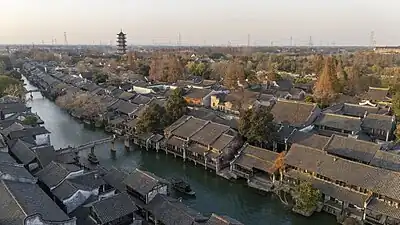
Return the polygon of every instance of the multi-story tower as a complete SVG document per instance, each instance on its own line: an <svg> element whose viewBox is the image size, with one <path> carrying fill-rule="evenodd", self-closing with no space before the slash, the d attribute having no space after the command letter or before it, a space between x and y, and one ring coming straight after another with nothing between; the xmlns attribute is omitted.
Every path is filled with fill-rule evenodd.
<svg viewBox="0 0 400 225"><path fill-rule="evenodd" d="M122 55L126 54L127 49L126 34L122 32L122 31L121 29L120 33L117 34L117 49L118 53Z"/></svg>

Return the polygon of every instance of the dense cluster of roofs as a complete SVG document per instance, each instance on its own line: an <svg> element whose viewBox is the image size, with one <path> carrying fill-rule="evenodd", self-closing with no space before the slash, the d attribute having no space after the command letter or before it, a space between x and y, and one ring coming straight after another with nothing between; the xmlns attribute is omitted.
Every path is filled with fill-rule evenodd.
<svg viewBox="0 0 400 225"><path fill-rule="evenodd" d="M227 91L216 82L196 79L169 84L151 84L142 80L118 87L101 87L80 76L74 76L56 71L46 72L33 62L29 62L24 65L28 78L45 92L51 92L62 87L63 92L84 92L103 101L108 130L121 135L127 135L137 144L147 149L166 152L203 166L226 178L245 178L249 186L266 191L272 191L283 186L292 187L301 181L308 181L323 194L322 209L335 215L345 215L377 224L398 224L400 220L400 211L398 207L400 202L399 189L400 156L392 152L394 136L395 120L390 108L391 100L387 89L371 87L359 102L349 102L338 103L321 110L317 104L301 102L307 92L305 86L298 98L289 93L294 87L285 88L285 81L275 82L270 88L270 93L262 93L246 90L239 93ZM164 134L146 134L136 135L134 131L137 119L150 102L155 101L162 106L170 89L183 87L187 89L184 99L194 108L206 107L211 109L196 109L176 121L164 130ZM237 125L233 119L241 108L257 107L259 105L269 105L274 118L274 122L279 128L271 149L264 149L241 142L238 136ZM277 152L285 152L284 165L280 168L274 166L279 155ZM280 94L285 91L290 94L280 98ZM138 196L147 203L148 196ZM128 193L133 193L132 188L128 186ZM156 198L168 198L163 195Z"/></svg>
<svg viewBox="0 0 400 225"><path fill-rule="evenodd" d="M213 214L206 216L187 206L179 200L174 199L169 196L169 185L167 181L148 172L137 169L130 174L114 169L106 169L99 164L91 163L87 157L79 157L77 148L69 147L55 150L50 141L49 131L39 124L43 123L39 119L37 124L23 125L22 121L27 115L31 115L30 109L23 104L12 99L2 98L0 102L0 111L4 116L0 121L0 224L15 225L27 224L68 225L112 224L119 225L131 224L198 225L218 225L222 224L240 225L243 224L229 217Z"/></svg>

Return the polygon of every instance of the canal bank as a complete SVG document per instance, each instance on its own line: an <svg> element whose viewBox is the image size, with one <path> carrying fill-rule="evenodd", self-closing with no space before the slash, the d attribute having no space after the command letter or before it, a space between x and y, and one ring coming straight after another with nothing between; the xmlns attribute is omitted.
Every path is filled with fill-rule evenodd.
<svg viewBox="0 0 400 225"><path fill-rule="evenodd" d="M191 199L182 199L185 203L205 214L213 212L220 214L225 214L239 220L248 225L283 224L303 225L316 224L321 224L330 225L337 224L334 217L324 213L319 213L314 215L310 218L305 218L295 214L281 204L278 198L270 194L263 196L252 189L239 182L230 182L221 178L210 172L204 171L204 169L196 166L190 162L184 163L179 159L174 158L173 156L160 153L141 151L137 149L130 152L125 151L122 142L117 142L117 153L115 159L111 158L110 145L96 146L96 155L102 164L108 167L114 166L128 172L137 167L147 170L165 178L178 177L183 177L188 180L197 194L197 198ZM52 144L57 148L64 147L68 145L78 145L94 140L100 139L109 136L102 131L86 128L83 124L76 120L60 109L51 101L42 97L40 93L33 93L33 100L28 102L28 106L32 107L32 112L36 112L44 121L47 129L52 132L51 137ZM29 91L36 88L28 83L26 87ZM87 154L86 151L81 154Z"/></svg>

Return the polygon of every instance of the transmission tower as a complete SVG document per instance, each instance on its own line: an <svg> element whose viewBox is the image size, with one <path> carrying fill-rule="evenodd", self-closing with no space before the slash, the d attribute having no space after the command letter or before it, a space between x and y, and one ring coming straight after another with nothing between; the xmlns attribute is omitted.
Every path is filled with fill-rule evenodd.
<svg viewBox="0 0 400 225"><path fill-rule="evenodd" d="M251 40L251 36L249 33L247 36L247 47L249 48L251 44L250 45Z"/></svg>
<svg viewBox="0 0 400 225"><path fill-rule="evenodd" d="M309 43L308 44L311 49L313 47L313 43L312 36L309 36Z"/></svg>
<svg viewBox="0 0 400 225"><path fill-rule="evenodd" d="M370 47L373 48L376 46L375 33L373 30L370 34Z"/></svg>
<svg viewBox="0 0 400 225"><path fill-rule="evenodd" d="M290 40L290 45L292 48L293 44L293 37L291 35Z"/></svg>
<svg viewBox="0 0 400 225"><path fill-rule="evenodd" d="M67 34L68 33L64 32L64 45L68 45Z"/></svg>
<svg viewBox="0 0 400 225"><path fill-rule="evenodd" d="M181 44L181 33L178 33L178 40L177 44L180 48Z"/></svg>

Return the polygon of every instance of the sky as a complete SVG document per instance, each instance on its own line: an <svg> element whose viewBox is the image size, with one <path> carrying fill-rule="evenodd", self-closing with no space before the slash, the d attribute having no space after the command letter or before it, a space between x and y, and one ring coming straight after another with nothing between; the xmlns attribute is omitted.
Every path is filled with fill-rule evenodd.
<svg viewBox="0 0 400 225"><path fill-rule="evenodd" d="M400 45L400 12L400 0L394 0L111 0L2 0L0 15L0 44L51 44L52 39L56 39L58 44L64 44L64 31L69 44L115 44L116 34L122 29L127 35L129 45L166 44L176 45L180 34L182 45L228 45L247 45L250 35L250 45L308 45L311 36L313 45L370 45L372 31L377 45Z"/></svg>

